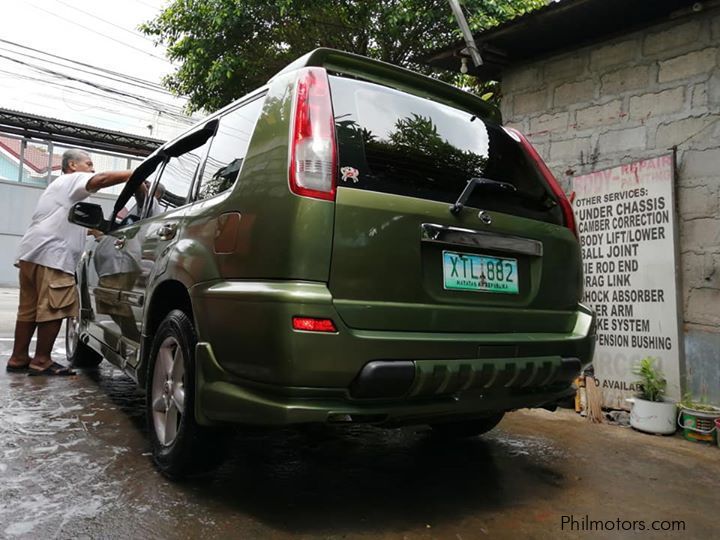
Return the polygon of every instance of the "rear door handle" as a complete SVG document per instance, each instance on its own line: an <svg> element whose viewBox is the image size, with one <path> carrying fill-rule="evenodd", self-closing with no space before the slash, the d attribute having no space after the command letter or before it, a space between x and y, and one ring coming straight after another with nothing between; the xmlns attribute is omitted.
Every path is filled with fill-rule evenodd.
<svg viewBox="0 0 720 540"><path fill-rule="evenodd" d="M177 230L177 223L167 223L162 225L159 229L157 233L158 237L164 240L168 240L173 239L175 235Z"/></svg>

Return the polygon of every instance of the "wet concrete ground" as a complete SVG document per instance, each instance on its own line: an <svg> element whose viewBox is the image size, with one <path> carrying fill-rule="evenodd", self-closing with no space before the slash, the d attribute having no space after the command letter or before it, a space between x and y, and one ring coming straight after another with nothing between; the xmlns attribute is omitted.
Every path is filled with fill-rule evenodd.
<svg viewBox="0 0 720 540"><path fill-rule="evenodd" d="M105 362L100 369L69 378L36 378L0 372L0 538L148 538L171 539L218 538L365 538L369 539L580 538L589 535L578 530L586 516L592 520L644 521L648 530L653 520L685 520L685 531L672 533L612 531L590 533L593 538L660 537L717 538L720 499L720 450L674 437L654 437L616 426L592 426L572 412L521 411L509 414L496 430L483 437L462 441L437 441L420 428L392 431L369 427L339 428L331 427L263 433L236 433L230 458L217 473L205 479L174 484L161 477L152 466L144 424L143 396L128 378ZM0 290L0 360L3 366L11 350L15 291ZM575 531L561 527L563 516L571 516L578 522ZM65 352L61 339L55 349L60 360Z"/></svg>

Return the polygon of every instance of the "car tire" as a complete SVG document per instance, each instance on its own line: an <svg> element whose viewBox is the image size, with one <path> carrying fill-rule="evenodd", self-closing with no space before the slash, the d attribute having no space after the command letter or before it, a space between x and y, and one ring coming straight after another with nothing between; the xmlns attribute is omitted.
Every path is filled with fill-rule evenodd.
<svg viewBox="0 0 720 540"><path fill-rule="evenodd" d="M80 336L80 319L75 317L70 317L65 320L66 356L69 364L75 367L84 368L95 368L102 362L103 356L81 341Z"/></svg>
<svg viewBox="0 0 720 540"><path fill-rule="evenodd" d="M224 454L225 438L221 431L197 424L194 413L195 384L195 347L197 339L193 323L185 313L179 310L173 310L164 318L155 335L147 368L146 411L153 458L158 469L168 478L175 479L206 473L219 466Z"/></svg>
<svg viewBox="0 0 720 540"><path fill-rule="evenodd" d="M449 438L467 438L481 435L488 432L497 426L504 416L504 412L499 412L487 417L472 420L434 424L431 425L434 435Z"/></svg>

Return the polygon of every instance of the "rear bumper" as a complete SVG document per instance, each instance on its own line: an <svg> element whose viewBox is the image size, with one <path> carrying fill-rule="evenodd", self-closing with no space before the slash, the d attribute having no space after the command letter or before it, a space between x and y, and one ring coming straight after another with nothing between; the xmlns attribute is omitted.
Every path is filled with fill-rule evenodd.
<svg viewBox="0 0 720 540"><path fill-rule="evenodd" d="M195 412L198 422L205 425L228 423L251 425L280 426L297 424L337 422L372 423L394 426L477 418L499 411L539 407L555 403L559 399L573 395L575 391L571 381L576 377L580 365L577 359L553 359L554 366L545 386L526 386L528 380L513 376L508 381L508 373L524 374L524 370L516 371L510 362L505 363L503 369L487 369L491 364L488 360L465 380L465 389L461 390L447 383L451 380L458 381L468 363L458 369L448 364L434 363L433 368L418 366L410 394L394 399L353 398L347 389L321 388L281 388L247 382L229 382L214 358L210 344L200 343L196 350L197 363ZM530 366L530 359L524 359L519 365ZM543 370L538 364L533 371L538 373ZM484 374L494 372L490 379L485 379Z"/></svg>
<svg viewBox="0 0 720 540"><path fill-rule="evenodd" d="M409 361L372 361L365 365L349 388L350 397L356 399L419 399L443 396L454 396L467 392L483 394L496 393L505 389L516 390L519 395L527 390L542 391L566 386L573 381L581 370L579 358L540 357L486 359L431 360Z"/></svg>
<svg viewBox="0 0 720 540"><path fill-rule="evenodd" d="M203 425L224 422L264 425L277 425L333 421L344 416L389 424L423 423L436 419L481 416L493 411L540 406L572 393L572 382L582 367L591 362L594 346L594 313L579 305L573 330L567 333L506 333L502 334L399 332L350 329L344 325L334 309L331 296L324 284L288 282L219 282L196 287L191 292L200 341L196 351L196 416ZM334 319L339 332L326 334L292 331L290 321L296 315ZM388 380L386 369L373 370L378 362L398 368Z"/></svg>

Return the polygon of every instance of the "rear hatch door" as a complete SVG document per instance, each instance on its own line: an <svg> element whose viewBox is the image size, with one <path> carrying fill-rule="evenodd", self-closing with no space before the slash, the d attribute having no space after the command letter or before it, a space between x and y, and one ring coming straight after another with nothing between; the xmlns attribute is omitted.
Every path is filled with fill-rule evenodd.
<svg viewBox="0 0 720 540"><path fill-rule="evenodd" d="M511 133L460 108L376 84L337 76L330 77L337 136L340 172L337 191L334 242L329 286L341 319L351 328L427 332L570 332L581 291L581 269L578 245L572 232L563 225L562 210L538 168ZM453 214L450 209L472 178L483 179L472 191L463 210Z"/></svg>

